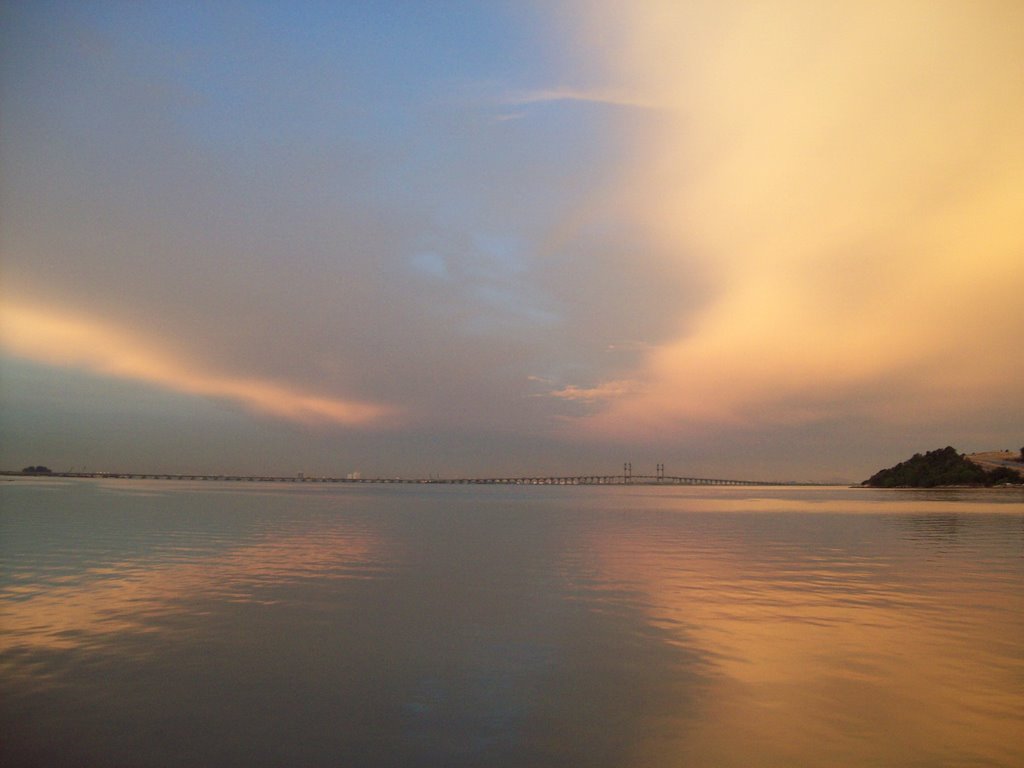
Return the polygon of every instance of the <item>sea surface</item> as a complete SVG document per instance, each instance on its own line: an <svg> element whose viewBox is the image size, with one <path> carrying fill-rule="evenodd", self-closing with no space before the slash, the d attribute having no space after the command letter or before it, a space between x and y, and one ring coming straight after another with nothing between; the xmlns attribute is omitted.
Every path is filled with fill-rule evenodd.
<svg viewBox="0 0 1024 768"><path fill-rule="evenodd" d="M14 766L523 766L611 767L650 766L1024 766L1024 495L1019 491L884 491L838 488L391 486L19 479L0 483L0 765Z"/></svg>

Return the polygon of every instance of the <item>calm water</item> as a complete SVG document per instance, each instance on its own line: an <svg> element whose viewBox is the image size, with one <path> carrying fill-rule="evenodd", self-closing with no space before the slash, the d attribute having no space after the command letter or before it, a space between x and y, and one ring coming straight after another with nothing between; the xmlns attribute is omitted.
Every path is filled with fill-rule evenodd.
<svg viewBox="0 0 1024 768"><path fill-rule="evenodd" d="M0 764L53 766L1024 766L1024 495L1014 491L926 493L831 489L253 486L234 483L19 481L0 483Z"/></svg>

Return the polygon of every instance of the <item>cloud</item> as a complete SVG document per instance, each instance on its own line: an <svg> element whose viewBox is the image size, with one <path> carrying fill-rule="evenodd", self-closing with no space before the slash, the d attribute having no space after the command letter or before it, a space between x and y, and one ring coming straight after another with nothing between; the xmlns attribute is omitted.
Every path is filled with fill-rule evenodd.
<svg viewBox="0 0 1024 768"><path fill-rule="evenodd" d="M450 277L447 264L443 256L431 251L422 251L413 255L410 260L411 265L417 273L436 280L448 280Z"/></svg>
<svg viewBox="0 0 1024 768"><path fill-rule="evenodd" d="M523 111L518 111L514 112L510 112L499 114L491 119L496 123L510 122L520 120L526 117L527 113Z"/></svg>
<svg viewBox="0 0 1024 768"><path fill-rule="evenodd" d="M599 104L610 106L646 109L666 109L666 104L647 100L623 91L608 89L596 89L590 90L565 87L558 88L528 90L511 93L506 97L505 102L514 105L523 105L559 102L581 102Z"/></svg>
<svg viewBox="0 0 1024 768"><path fill-rule="evenodd" d="M395 415L393 409L383 405L345 400L302 392L285 385L259 379L233 376L202 370L163 352L149 341L93 320L64 314L44 308L5 303L0 308L0 346L11 355L57 367L77 368L101 375L144 382L185 394L228 400L255 412L308 425L368 426L384 423Z"/></svg>
<svg viewBox="0 0 1024 768"><path fill-rule="evenodd" d="M649 350L625 377L639 384L572 423L571 431L613 437L677 436L710 425L744 427L803 424L856 414L885 428L892 420L934 421L971 408L1000 408L1012 401L1024 363L1024 319L1019 298L1024 292L1024 236L1018 224L1024 212L1024 53L1019 45L1024 15L1015 4L918 3L836 6L800 3L645 3L641 6L586 2L579 49L604 76L616 102L659 106L659 119L633 126L631 163L620 171L619 211L634 220L648 247L708 274L708 300L698 313L681 306L675 332Z"/></svg>
<svg viewBox="0 0 1024 768"><path fill-rule="evenodd" d="M547 5L516 34L484 11L478 20L505 42L485 47L462 17L430 16L439 36L366 13L287 19L272 9L242 13L246 36L219 34L239 27L237 15L182 12L178 25L140 5L127 23L85 10L58 24L49 14L25 11L4 28L7 107L3 112L3 299L42 316L6 349L50 364L54 384L75 379L72 368L166 387L292 421L370 427L390 425L399 407L403 432L328 430L319 449L328 468L343 454L355 467L430 466L447 438L446 462L463 467L537 462L536 441L549 441L551 461L595 461L652 443L651 453L700 444L731 463L742 438L749 457L789 435L788 462L818 461L833 432L858 432L879 445L906 438L908 424L928 422L945 445L959 435L942 433L969 408L986 408L986 424L1024 425L1013 405L1024 354L1022 335L1023 94L1020 3L909 2L852 4L576 0ZM106 42L104 56L83 55L70 30L92 30ZM291 462L297 445L267 439L267 461ZM108 442L134 461L139 436L126 429ZM3 410L29 418L26 397L9 387ZM67 432L92 419L89 403L76 402ZM280 425L265 419L232 421L267 436ZM242 456L252 442L246 430L233 438ZM193 444L208 443L209 430L191 429ZM421 47L427 37L455 46Z"/></svg>
<svg viewBox="0 0 1024 768"><path fill-rule="evenodd" d="M569 385L547 392L546 396L558 399L588 403L600 403L612 400L634 392L637 388L636 382L626 381L609 381L594 387L581 387L573 385Z"/></svg>

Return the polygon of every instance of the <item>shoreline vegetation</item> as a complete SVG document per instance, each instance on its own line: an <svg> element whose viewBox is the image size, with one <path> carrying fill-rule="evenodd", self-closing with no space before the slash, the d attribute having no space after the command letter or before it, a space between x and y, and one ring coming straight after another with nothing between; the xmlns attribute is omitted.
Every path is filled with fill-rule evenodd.
<svg viewBox="0 0 1024 768"><path fill-rule="evenodd" d="M863 482L862 486L874 488L914 488L1019 486L1024 485L1024 447L1019 455L1009 451L989 452L968 455L959 453L952 445L922 454L915 454L912 458L888 468L880 470Z"/></svg>

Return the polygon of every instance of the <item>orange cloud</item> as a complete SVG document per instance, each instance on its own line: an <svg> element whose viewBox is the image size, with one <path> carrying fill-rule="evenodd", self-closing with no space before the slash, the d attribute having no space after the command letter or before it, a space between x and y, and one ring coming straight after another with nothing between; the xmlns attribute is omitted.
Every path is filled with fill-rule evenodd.
<svg viewBox="0 0 1024 768"><path fill-rule="evenodd" d="M582 387L570 385L548 392L545 396L564 400L591 403L603 402L632 392L635 388L634 382L626 381L609 381L595 387Z"/></svg>
<svg viewBox="0 0 1024 768"><path fill-rule="evenodd" d="M695 318L683 306L676 338L651 349L637 370L626 373L637 385L627 389L597 386L609 396L604 410L577 419L574 426L600 434L644 436L697 424L814 421L838 406L869 418L932 418L964 407L965 391L975 404L1015 398L1024 364L1024 317L1019 299L1024 292L1024 160L1024 51L1019 44L1024 15L1016 4L913 3L840 5L652 2L634 5L596 1L585 4L580 50L603 80L589 92L614 95L615 103L657 105L656 118L635 123L630 166L620 173L618 212L634 220L656 253L680 253L678 272L693 269L708 276L717 294ZM571 89L552 89L548 97L578 98Z"/></svg>
<svg viewBox="0 0 1024 768"><path fill-rule="evenodd" d="M306 424L331 423L345 425L364 425L381 422L392 415L392 409L382 405L325 397L302 392L283 385L257 379L231 376L201 370L162 352L157 345L122 330L83 317L74 317L47 309L4 302L0 307L0 345L10 354L51 366L76 368L111 377L141 381L186 394L230 400L256 412Z"/></svg>

